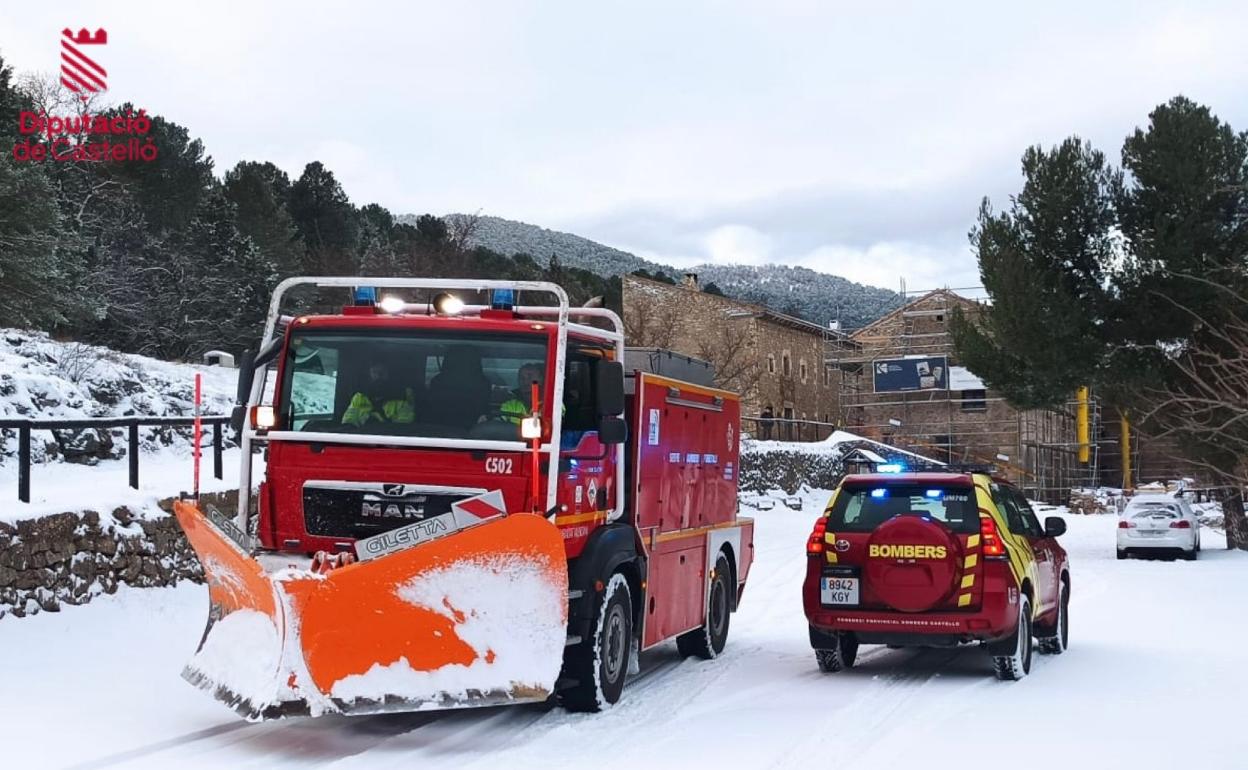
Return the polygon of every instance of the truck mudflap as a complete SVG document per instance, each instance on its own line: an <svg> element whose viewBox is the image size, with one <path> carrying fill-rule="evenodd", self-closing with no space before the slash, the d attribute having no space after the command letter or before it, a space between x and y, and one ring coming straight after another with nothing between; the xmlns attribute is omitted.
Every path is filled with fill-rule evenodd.
<svg viewBox="0 0 1248 770"><path fill-rule="evenodd" d="M543 517L525 513L503 516L370 560L348 564L323 574L292 566L271 570L251 555L246 536L187 502L178 501L174 512L205 569L210 601L209 621L197 651L182 675L252 721L286 716L424 710L543 701L552 693L561 665L567 630L567 563L560 531Z"/></svg>

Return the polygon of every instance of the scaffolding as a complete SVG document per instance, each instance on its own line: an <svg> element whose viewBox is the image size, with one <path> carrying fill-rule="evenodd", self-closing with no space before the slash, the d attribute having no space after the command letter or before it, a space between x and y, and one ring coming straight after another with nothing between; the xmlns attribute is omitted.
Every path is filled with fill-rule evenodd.
<svg viewBox="0 0 1248 770"><path fill-rule="evenodd" d="M904 305L851 335L848 341L828 347L828 364L841 372L841 419L849 430L951 463L991 465L1039 500L1065 502L1072 487L1092 484L1098 475L1097 463L1078 464L1074 420L1074 400L1058 409L1020 411L1008 405L1003 398L984 389L875 392L870 367L875 360L914 357L945 357L948 365L955 366L957 358L948 324L955 307L974 314L983 305L982 286L903 293ZM1092 410L1099 420L1099 405Z"/></svg>

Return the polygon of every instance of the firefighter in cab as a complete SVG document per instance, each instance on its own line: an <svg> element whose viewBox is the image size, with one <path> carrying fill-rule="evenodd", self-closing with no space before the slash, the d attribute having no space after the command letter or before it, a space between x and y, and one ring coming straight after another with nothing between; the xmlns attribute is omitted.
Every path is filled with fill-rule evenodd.
<svg viewBox="0 0 1248 770"><path fill-rule="evenodd" d="M368 380L363 389L354 394L342 417L342 423L362 427L372 422L403 424L412 423L415 418L415 395L411 388L403 388L394 382L385 363L375 362L370 365L368 372Z"/></svg>

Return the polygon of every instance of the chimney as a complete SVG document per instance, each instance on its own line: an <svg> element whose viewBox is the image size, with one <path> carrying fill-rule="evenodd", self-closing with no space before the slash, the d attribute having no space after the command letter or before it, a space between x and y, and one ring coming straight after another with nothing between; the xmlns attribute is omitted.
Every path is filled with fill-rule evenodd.
<svg viewBox="0 0 1248 770"><path fill-rule="evenodd" d="M828 325L829 330L834 331L840 331L840 320L839 319L835 320L829 320Z"/></svg>
<svg viewBox="0 0 1248 770"><path fill-rule="evenodd" d="M683 273L683 281L682 283L683 287L695 291L699 291L698 277L697 273L689 272Z"/></svg>

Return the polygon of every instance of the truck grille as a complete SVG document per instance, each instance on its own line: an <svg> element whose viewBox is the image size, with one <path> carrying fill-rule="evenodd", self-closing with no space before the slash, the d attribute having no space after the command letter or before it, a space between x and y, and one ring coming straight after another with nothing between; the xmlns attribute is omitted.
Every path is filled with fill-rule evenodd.
<svg viewBox="0 0 1248 770"><path fill-rule="evenodd" d="M307 482L303 490L303 505L305 528L308 535L343 538L364 538L450 512L452 503L479 494L485 490L405 484L339 482Z"/></svg>

